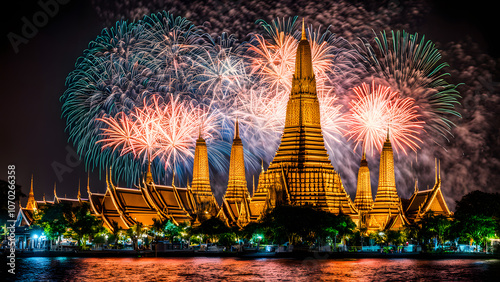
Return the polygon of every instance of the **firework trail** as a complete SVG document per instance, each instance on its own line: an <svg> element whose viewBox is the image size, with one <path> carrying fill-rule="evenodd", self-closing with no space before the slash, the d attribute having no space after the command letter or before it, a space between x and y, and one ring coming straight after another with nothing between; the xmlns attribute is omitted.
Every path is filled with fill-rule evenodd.
<svg viewBox="0 0 500 282"><path fill-rule="evenodd" d="M424 122L420 121L417 109L412 98L407 98L401 99L398 92L391 91L390 87L379 85L372 82L371 87L365 83L352 89L357 96L350 104L350 110L346 118L349 129L347 133L349 139L354 139L355 143L355 149L362 143L366 152L372 154L381 151L382 147L387 135L390 133L391 142L396 150L406 152L406 147L416 151L422 142L418 135L423 127Z"/></svg>
<svg viewBox="0 0 500 282"><path fill-rule="evenodd" d="M456 89L457 85L449 84L444 78L450 74L441 72L449 64L440 62L442 57L439 51L431 41L425 41L424 36L420 41L417 34L410 34L404 31L392 31L390 38L384 31L374 37L375 44L371 44L364 40L358 48L359 52L373 76L384 80L390 84L392 89L399 92L404 97L413 98L418 106L418 111L425 123L425 129L433 136L435 132L446 138L450 136L453 123L448 117L453 116L461 117L454 107L459 104L458 100L460 96ZM435 141L440 142L439 138L434 137Z"/></svg>

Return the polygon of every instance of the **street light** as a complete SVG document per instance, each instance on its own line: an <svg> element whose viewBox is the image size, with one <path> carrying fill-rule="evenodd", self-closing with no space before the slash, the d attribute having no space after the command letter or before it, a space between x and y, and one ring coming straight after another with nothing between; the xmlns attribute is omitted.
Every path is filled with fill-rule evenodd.
<svg viewBox="0 0 500 282"><path fill-rule="evenodd" d="M260 235L258 235L257 238L259 239L257 247L257 252L258 252L260 247L260 243L263 237Z"/></svg>

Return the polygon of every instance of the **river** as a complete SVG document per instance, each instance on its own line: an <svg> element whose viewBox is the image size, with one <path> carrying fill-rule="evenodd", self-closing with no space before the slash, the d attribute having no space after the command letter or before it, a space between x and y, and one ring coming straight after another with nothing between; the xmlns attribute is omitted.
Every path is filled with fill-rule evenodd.
<svg viewBox="0 0 500 282"><path fill-rule="evenodd" d="M258 281L451 281L496 281L500 275L500 259L488 259L484 260L472 259L421 260L415 259L362 259L326 260L308 259L304 260L290 259L255 259L249 260L234 258L206 258L202 257L188 258L96 258L34 257L17 259L15 280L22 281L88 281L92 280L109 281Z"/></svg>

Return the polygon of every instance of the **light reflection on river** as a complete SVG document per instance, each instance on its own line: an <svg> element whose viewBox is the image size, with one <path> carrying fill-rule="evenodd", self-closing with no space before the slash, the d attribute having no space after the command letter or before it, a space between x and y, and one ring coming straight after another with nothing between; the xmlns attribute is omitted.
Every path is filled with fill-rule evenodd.
<svg viewBox="0 0 500 282"><path fill-rule="evenodd" d="M427 260L405 259L370 259L324 260L266 259L244 260L233 258L208 258L198 257L196 258L26 258L17 260L17 269L16 280L29 281L75 281L95 280L108 281L153 281L157 280L168 281L273 281L367 281L407 281L411 280L426 281L441 281L445 280L462 281L494 281L500 277L500 260Z"/></svg>

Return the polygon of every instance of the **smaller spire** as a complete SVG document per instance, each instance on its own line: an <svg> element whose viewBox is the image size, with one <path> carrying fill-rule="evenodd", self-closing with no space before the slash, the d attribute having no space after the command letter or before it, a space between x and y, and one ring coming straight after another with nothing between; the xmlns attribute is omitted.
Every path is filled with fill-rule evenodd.
<svg viewBox="0 0 500 282"><path fill-rule="evenodd" d="M31 176L31 185L30 189L29 196L33 196L34 195L33 184L33 173Z"/></svg>
<svg viewBox="0 0 500 282"><path fill-rule="evenodd" d="M441 180L440 171L440 158L438 161L438 180L440 181Z"/></svg>
<svg viewBox="0 0 500 282"><path fill-rule="evenodd" d="M263 159L261 159L261 172L264 172Z"/></svg>
<svg viewBox="0 0 500 282"><path fill-rule="evenodd" d="M53 190L54 194L54 203L56 203L57 196L56 191L56 182L54 182L54 192Z"/></svg>
<svg viewBox="0 0 500 282"><path fill-rule="evenodd" d="M46 202L45 193L43 193L43 197L42 198L43 202Z"/></svg>
<svg viewBox="0 0 500 282"><path fill-rule="evenodd" d="M255 195L256 190L255 183L255 176L252 177L253 183L253 188L252 195Z"/></svg>
<svg viewBox="0 0 500 282"><path fill-rule="evenodd" d="M78 190L77 195L77 199L80 200L81 198L81 191L80 180L79 178Z"/></svg>
<svg viewBox="0 0 500 282"><path fill-rule="evenodd" d="M176 186L174 185L175 179L175 166L174 168L172 180L172 187Z"/></svg>
<svg viewBox="0 0 500 282"><path fill-rule="evenodd" d="M235 138L233 139L239 139L239 122L237 117L235 125Z"/></svg>
<svg viewBox="0 0 500 282"><path fill-rule="evenodd" d="M418 189L418 179L415 179L415 192L416 194L419 190Z"/></svg>
<svg viewBox="0 0 500 282"><path fill-rule="evenodd" d="M304 19L303 17L302 26L302 33L301 40L307 40L306 36L305 23Z"/></svg>
<svg viewBox="0 0 500 282"><path fill-rule="evenodd" d="M435 158L435 183L439 182L438 181L438 175L437 162L437 158Z"/></svg>

